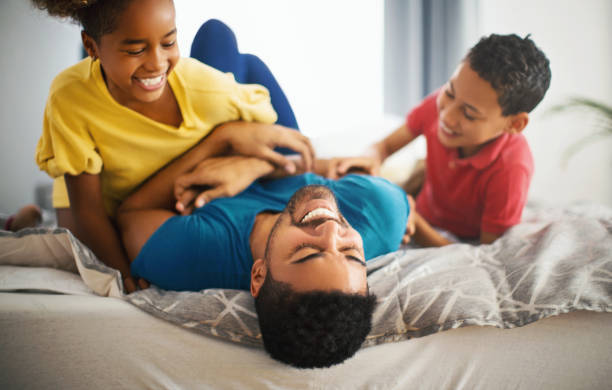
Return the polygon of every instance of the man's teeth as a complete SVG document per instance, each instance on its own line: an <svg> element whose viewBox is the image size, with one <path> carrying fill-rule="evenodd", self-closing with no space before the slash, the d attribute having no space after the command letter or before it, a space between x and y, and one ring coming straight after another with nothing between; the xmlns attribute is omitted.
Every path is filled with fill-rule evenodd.
<svg viewBox="0 0 612 390"><path fill-rule="evenodd" d="M330 210L326 208L318 208L311 211L304 216L300 222L305 223L316 218L327 217L335 219L337 219L337 217L336 213L335 213Z"/></svg>
<svg viewBox="0 0 612 390"><path fill-rule="evenodd" d="M147 86L155 85L161 82L163 75L158 76L153 78L139 78L138 80L143 84Z"/></svg>

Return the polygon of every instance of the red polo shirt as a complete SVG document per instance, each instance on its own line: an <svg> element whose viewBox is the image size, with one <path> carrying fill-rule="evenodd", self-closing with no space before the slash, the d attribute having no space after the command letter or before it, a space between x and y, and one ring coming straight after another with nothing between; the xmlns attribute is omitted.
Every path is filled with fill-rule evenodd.
<svg viewBox="0 0 612 390"><path fill-rule="evenodd" d="M416 200L416 209L432 225L449 231L460 237L468 238L479 237L481 231L500 234L520 222L534 168L533 158L525 137L521 134L510 135L505 133L488 144L474 155L467 158L460 158L457 149L444 147L438 139L438 114L436 99L439 91L435 91L407 115L407 128L416 136L423 134L427 141L426 175L424 185Z"/></svg>

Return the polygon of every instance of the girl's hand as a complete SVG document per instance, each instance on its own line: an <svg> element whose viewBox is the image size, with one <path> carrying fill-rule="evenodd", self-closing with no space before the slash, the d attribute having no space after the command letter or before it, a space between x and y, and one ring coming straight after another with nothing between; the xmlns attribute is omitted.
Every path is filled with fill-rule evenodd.
<svg viewBox="0 0 612 390"><path fill-rule="evenodd" d="M199 164L189 173L179 176L175 182L174 189L174 194L177 201L176 210L183 215L190 214L195 207L200 207L216 198L233 196L243 191L257 179L273 171L275 167L266 161L251 157L236 156L208 158Z"/></svg>
<svg viewBox="0 0 612 390"><path fill-rule="evenodd" d="M293 150L302 156L305 171L312 171L315 158L314 150L309 139L298 131L279 125L275 125L252 122L237 121L223 124L216 129L210 137L218 138L229 147L229 153L260 158L284 169L289 173L294 173L296 169L295 163L278 152L273 150L277 147L284 147Z"/></svg>

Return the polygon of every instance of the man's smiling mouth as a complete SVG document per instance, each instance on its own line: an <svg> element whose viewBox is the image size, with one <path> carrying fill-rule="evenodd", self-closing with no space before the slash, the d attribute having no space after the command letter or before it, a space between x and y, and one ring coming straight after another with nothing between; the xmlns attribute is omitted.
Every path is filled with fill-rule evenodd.
<svg viewBox="0 0 612 390"><path fill-rule="evenodd" d="M326 219L330 219L339 220L338 215L334 212L326 208L319 207L309 212L301 219L300 223L307 223L313 220Z"/></svg>

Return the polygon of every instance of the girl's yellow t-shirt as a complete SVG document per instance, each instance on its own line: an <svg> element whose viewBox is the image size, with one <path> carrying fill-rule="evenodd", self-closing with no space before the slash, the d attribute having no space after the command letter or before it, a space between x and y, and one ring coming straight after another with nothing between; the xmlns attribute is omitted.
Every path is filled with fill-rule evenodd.
<svg viewBox="0 0 612 390"><path fill-rule="evenodd" d="M116 102L109 92L103 79L99 61L86 58L58 75L52 83L45 111L42 135L37 145L36 161L40 168L56 179L54 183L53 204L55 208L69 207L68 195L63 178L63 174L78 175L82 173L97 174L101 175L102 195L107 213L112 217L121 201L146 179L172 160L191 148L219 124L229 121L239 120L275 123L276 117L267 89L261 85L237 83L231 73L223 73L192 58L181 58L167 80L178 102L184 120L178 128L155 121Z"/></svg>

